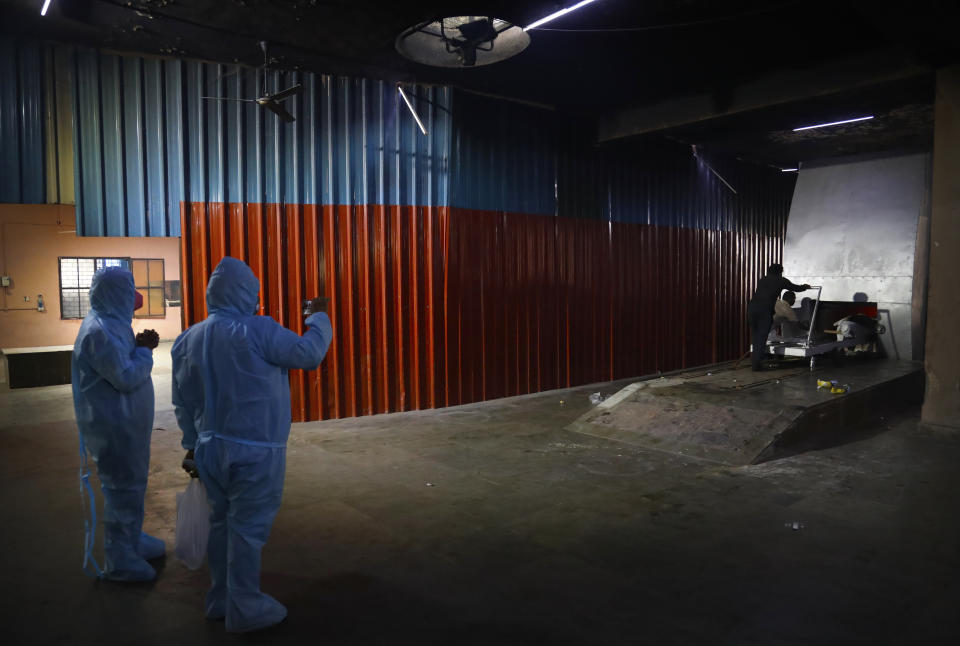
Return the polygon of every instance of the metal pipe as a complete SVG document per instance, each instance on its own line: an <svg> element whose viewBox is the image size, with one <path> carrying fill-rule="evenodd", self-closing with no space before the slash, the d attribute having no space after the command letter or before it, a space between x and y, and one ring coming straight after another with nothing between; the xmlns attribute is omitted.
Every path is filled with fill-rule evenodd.
<svg viewBox="0 0 960 646"><path fill-rule="evenodd" d="M808 334L807 339L803 347L805 348L809 348L811 343L812 333L814 323L816 320L816 316L818 309L823 286L814 286L812 285L809 287L818 289L818 295L815 303L814 310L811 316L810 325L808 329Z"/></svg>

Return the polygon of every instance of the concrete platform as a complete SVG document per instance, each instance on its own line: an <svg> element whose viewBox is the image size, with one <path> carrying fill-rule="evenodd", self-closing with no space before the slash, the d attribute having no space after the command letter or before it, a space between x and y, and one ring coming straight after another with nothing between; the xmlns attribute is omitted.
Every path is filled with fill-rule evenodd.
<svg viewBox="0 0 960 646"><path fill-rule="evenodd" d="M706 371L700 370L632 383L568 426L568 430L637 446L729 465L755 464L803 451L837 445L852 431L922 401L924 384L922 365L913 361L851 360L811 372L805 362L786 362L773 369L758 373L730 363ZM817 379L836 380L850 389L844 394L834 394L817 386Z"/></svg>
<svg viewBox="0 0 960 646"><path fill-rule="evenodd" d="M920 426L916 409L871 426L839 446L738 468L564 430L590 409L590 392L615 393L631 382L624 381L444 409L294 425L290 438L283 504L263 553L262 587L289 607L289 619L275 629L244 636L225 635L223 622L203 620L203 601L210 579L205 567L192 572L170 554L153 585L126 585L92 581L81 573L83 524L77 477L77 432L68 385L0 391L0 507L6 511L0 563L4 644L171 646L265 644L500 646L664 645L779 646L960 643L960 514L960 436ZM144 528L173 545L176 497L188 485L170 400L168 344L155 353L156 416Z"/></svg>

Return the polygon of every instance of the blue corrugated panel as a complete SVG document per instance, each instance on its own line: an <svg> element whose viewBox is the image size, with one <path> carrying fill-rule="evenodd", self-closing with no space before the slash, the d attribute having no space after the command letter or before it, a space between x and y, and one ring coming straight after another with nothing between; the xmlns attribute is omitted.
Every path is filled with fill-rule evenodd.
<svg viewBox="0 0 960 646"><path fill-rule="evenodd" d="M451 201L454 206L471 209L546 214L557 214L557 203L555 195L557 138L562 134L562 128L551 112L462 93L457 95L451 158L453 179Z"/></svg>
<svg viewBox="0 0 960 646"><path fill-rule="evenodd" d="M182 75L179 62L108 55L82 49L71 53L75 73L73 87L75 122L74 139L78 233L88 236L179 236L179 211L184 192Z"/></svg>
<svg viewBox="0 0 960 646"><path fill-rule="evenodd" d="M282 192L283 188L282 176L287 169L283 169L284 122L272 114L264 114L264 137L262 149L258 150L247 150L245 155L258 154L262 155L264 162L265 193L264 202L271 204L279 204L283 202ZM280 73L271 70L267 75L266 86L267 92L272 94L280 91ZM264 112L263 108L258 107L253 104L248 104L247 109ZM288 100L284 105L289 111L292 101Z"/></svg>
<svg viewBox="0 0 960 646"><path fill-rule="evenodd" d="M101 108L102 120L103 190L106 227L105 236L127 236L127 215L125 206L123 176L124 158L122 145L124 126L120 107L121 97L120 57L109 56L100 61ZM128 92L128 88L123 89Z"/></svg>
<svg viewBox="0 0 960 646"><path fill-rule="evenodd" d="M186 62L186 127L183 134L188 173L189 187L188 202L206 202L208 194L206 155L206 122L204 115L205 101L201 98L205 93L205 77L202 63Z"/></svg>
<svg viewBox="0 0 960 646"><path fill-rule="evenodd" d="M81 49L75 53L78 160L80 231L86 235L179 235L179 202L212 202L449 205L449 157L452 123L449 88L410 87L407 91L430 135L423 136L393 83L321 75L272 71L264 77L258 70L190 61L183 62L103 55ZM300 82L306 90L283 104L297 119L289 125L249 100L265 91L273 93ZM229 98L221 102L204 98L209 96Z"/></svg>
<svg viewBox="0 0 960 646"><path fill-rule="evenodd" d="M77 52L76 61L75 87L76 101L75 159L77 218L77 231L80 236L106 236L103 196L105 182L102 167L101 127L102 109L100 101L98 53L89 51Z"/></svg>
<svg viewBox="0 0 960 646"><path fill-rule="evenodd" d="M43 92L44 84L41 48L38 44L23 42L10 38L0 38L0 203L44 203L46 196L44 152Z"/></svg>
<svg viewBox="0 0 960 646"><path fill-rule="evenodd" d="M142 60L143 101L142 105L143 133L143 155L134 159L146 165L132 170L144 183L146 211L140 219L134 212L137 204L132 200L128 200L128 208L131 213L131 221L142 222L144 226L137 235L145 235L149 231L163 230L162 225L167 207L167 188L164 180L166 172L165 157L166 147L166 129L164 105L164 80L162 71L163 63L155 59ZM130 106L139 111L139 106ZM131 222L131 235L134 229Z"/></svg>
<svg viewBox="0 0 960 646"><path fill-rule="evenodd" d="M225 202L224 180L226 163L225 156L225 111L229 108L226 101L201 100L201 106L206 114L206 129L207 193L206 200L212 202ZM200 75L203 80L201 88L201 96L210 96L212 89L216 92L215 96L224 96L221 75L222 66L215 64L196 64L200 69Z"/></svg>
<svg viewBox="0 0 960 646"><path fill-rule="evenodd" d="M184 200L188 187L186 178L184 108L183 96L184 64L179 61L164 61L161 69L164 79L165 96L162 104L165 138L166 176L150 179L165 187L167 202L166 208L160 213L150 213L151 235L161 236L165 235L176 236L180 235L180 203ZM163 184L160 179L166 179Z"/></svg>
<svg viewBox="0 0 960 646"><path fill-rule="evenodd" d="M788 201L795 177L787 176L777 170L743 162L702 155L695 159L689 146L665 141L655 143L645 142L626 152L621 151L594 162L601 165L607 199L602 216L615 222L636 222L656 225L710 230L747 231L770 236L782 236L788 209L784 207L784 195ZM724 184L724 179L733 189Z"/></svg>
<svg viewBox="0 0 960 646"><path fill-rule="evenodd" d="M124 90L122 109L124 165L123 163L126 198L124 207L129 215L127 219L127 234L131 236L144 236L148 230L146 210L140 207L146 203L146 198L144 181L145 175L144 87L142 75L143 60L134 58L121 60Z"/></svg>
<svg viewBox="0 0 960 646"><path fill-rule="evenodd" d="M547 214L713 230L743 230L777 236L782 234L784 184L794 178L736 161L694 159L689 148L672 142L641 142L628 151L606 152L571 134L587 132L583 124L567 121L548 111L462 93L453 101L451 88L405 86L407 94L430 134L423 136L393 83L306 73L270 71L265 77L258 70L190 61L161 61L80 51L76 53L77 184L80 231L86 235L179 235L180 201L312 204L369 204L446 206L520 213ZM289 125L250 100L264 92L276 92L300 82L305 91L283 103L297 120ZM734 195L708 166L743 191ZM227 101L209 100L207 96L226 96Z"/></svg>

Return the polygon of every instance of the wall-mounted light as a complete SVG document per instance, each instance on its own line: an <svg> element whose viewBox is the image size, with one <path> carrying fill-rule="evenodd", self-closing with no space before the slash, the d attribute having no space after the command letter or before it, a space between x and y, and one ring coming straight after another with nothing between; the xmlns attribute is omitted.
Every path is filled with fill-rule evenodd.
<svg viewBox="0 0 960 646"><path fill-rule="evenodd" d="M873 115L867 116L844 120L833 122L819 124L794 128L794 132L805 130L838 125L855 122L873 119Z"/></svg>
<svg viewBox="0 0 960 646"><path fill-rule="evenodd" d="M45 16L51 3L51 0L44 0L44 3L41 10L41 16Z"/></svg>
<svg viewBox="0 0 960 646"><path fill-rule="evenodd" d="M528 31L536 28L544 24L578 9L595 1L596 0L582 0L582 1L564 9L558 11L534 22L524 28L523 31Z"/></svg>
<svg viewBox="0 0 960 646"><path fill-rule="evenodd" d="M780 168L781 172L798 172L799 169L797 168Z"/></svg>
<svg viewBox="0 0 960 646"><path fill-rule="evenodd" d="M427 131L418 115L401 86L398 85L397 88L400 94L414 118L421 131L424 135L428 135Z"/></svg>

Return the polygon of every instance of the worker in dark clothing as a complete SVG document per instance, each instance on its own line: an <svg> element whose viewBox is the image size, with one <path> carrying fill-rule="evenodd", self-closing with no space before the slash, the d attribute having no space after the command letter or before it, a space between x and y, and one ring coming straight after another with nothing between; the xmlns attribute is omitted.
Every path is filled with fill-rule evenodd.
<svg viewBox="0 0 960 646"><path fill-rule="evenodd" d="M783 268L781 264L775 263L769 267L766 275L760 279L758 286L748 306L748 321L751 333L752 352L751 357L753 371L762 371L762 361L766 353L766 341L772 325L776 301L784 290L803 291L810 289L809 284L797 285L783 277Z"/></svg>

